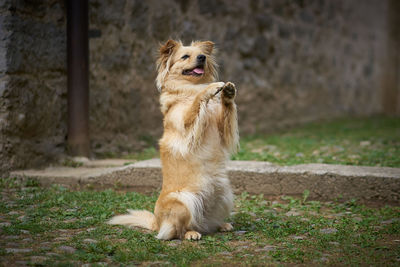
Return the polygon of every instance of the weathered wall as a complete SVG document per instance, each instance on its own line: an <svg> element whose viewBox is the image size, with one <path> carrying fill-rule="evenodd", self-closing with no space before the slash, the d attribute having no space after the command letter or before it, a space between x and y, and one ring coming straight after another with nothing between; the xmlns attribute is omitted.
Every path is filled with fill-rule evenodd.
<svg viewBox="0 0 400 267"><path fill-rule="evenodd" d="M162 120L158 105L158 93L154 85L155 71L155 52L159 43L170 37L182 39L186 43L194 39L213 40L219 48L220 78L224 81L233 81L240 90L237 99L241 133L263 132L304 122L339 116L376 114L382 111L382 62L387 40L387 1L375 0L354 1L338 0L299 0L295 1L269 0L230 1L226 0L193 1L177 0L90 0L90 28L100 30L102 36L90 39L90 121L92 148L95 153L132 151L158 139L162 132L161 125ZM0 49L0 131L1 141L0 168L35 166L64 152L66 133L66 60L65 9L63 0L41 1L9 1L0 3L1 38Z"/></svg>
<svg viewBox="0 0 400 267"><path fill-rule="evenodd" d="M63 1L0 1L0 172L15 168L19 168L27 166L36 166L51 162L64 152L64 147L66 127L66 50L65 19Z"/></svg>
<svg viewBox="0 0 400 267"><path fill-rule="evenodd" d="M370 0L361 3L354 1L224 1L220 0L206 1L108 1L91 1L90 18L91 27L102 30L102 37L90 41L91 61L92 135L97 151L133 147L138 143L131 141L134 136L149 136L158 137L161 133L161 118L158 108L158 94L154 86L154 55L159 41L165 40L169 37L181 38L185 42L195 39L212 40L218 45L222 80L235 82L239 89L238 99L241 133L253 133L257 131L268 131L298 123L343 115L366 115L381 112L381 60L386 38L386 6L384 1Z"/></svg>

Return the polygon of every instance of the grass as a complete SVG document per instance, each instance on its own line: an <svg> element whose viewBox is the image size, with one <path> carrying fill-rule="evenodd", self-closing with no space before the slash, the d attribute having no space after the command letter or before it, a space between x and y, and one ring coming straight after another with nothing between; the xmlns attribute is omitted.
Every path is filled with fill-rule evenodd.
<svg viewBox="0 0 400 267"><path fill-rule="evenodd" d="M352 119L342 119L321 123L314 123L275 134L267 135L246 136L242 137L240 142L241 148L238 154L233 157L234 160L250 160L267 161L281 165L290 165L308 163L327 163L332 164L355 165L377 166L400 167L400 119L381 116L377 117Z"/></svg>
<svg viewBox="0 0 400 267"><path fill-rule="evenodd" d="M22 182L14 179L6 178L0 180L0 187L2 198L0 205L0 266L12 266L17 262L33 265L58 266L77 266L88 263L98 266L105 264L115 266L148 265L152 264L185 266L194 265L234 266L263 265L291 265L295 264L340 266L347 265L398 266L400 259L400 208L387 206L378 208L365 207L354 200L345 203L309 201L307 190L301 199L283 197L273 200L244 193L236 197L234 214L228 220L234 224L234 232L206 235L200 242L180 241L161 241L154 238L155 233L142 230L108 225L104 222L115 214L125 213L127 208L152 210L157 195L146 196L138 193L120 193L110 190L97 192L93 191L71 191L57 185L47 189L39 188L35 181ZM10 252L10 248L28 248L32 251L18 252ZM63 252L63 246L67 246L73 253Z"/></svg>

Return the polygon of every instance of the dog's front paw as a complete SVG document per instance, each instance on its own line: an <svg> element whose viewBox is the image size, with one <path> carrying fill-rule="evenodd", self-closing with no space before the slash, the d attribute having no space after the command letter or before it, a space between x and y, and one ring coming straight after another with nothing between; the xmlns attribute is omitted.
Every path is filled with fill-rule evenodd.
<svg viewBox="0 0 400 267"><path fill-rule="evenodd" d="M230 82L226 82L222 88L223 99L226 101L230 101L233 100L236 94L236 89L234 84Z"/></svg>
<svg viewBox="0 0 400 267"><path fill-rule="evenodd" d="M193 231L189 231L185 233L184 238L188 240L200 240L201 238L201 234L199 232Z"/></svg>
<svg viewBox="0 0 400 267"><path fill-rule="evenodd" d="M218 94L223 88L225 84L224 82L215 82L213 83L212 83L208 86L209 98L211 98Z"/></svg>

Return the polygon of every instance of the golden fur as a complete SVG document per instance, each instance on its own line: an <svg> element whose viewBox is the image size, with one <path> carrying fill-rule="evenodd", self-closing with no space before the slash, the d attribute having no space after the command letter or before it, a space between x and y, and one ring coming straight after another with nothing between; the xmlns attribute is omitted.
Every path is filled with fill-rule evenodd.
<svg viewBox="0 0 400 267"><path fill-rule="evenodd" d="M160 98L161 110L164 116L164 133L160 141L160 153L162 164L163 183L162 190L155 206L154 215L147 211L132 211L127 215L122 215L112 218L108 223L136 226L158 231L157 238L167 240L175 238L200 239L202 233L209 233L218 230L226 231L231 230L233 226L223 221L228 217L233 206L233 196L225 168L226 162L230 154L236 151L238 144L238 130L235 100L236 90L233 83L216 82L217 78L217 67L214 56L214 44L208 41L202 42L194 42L189 46L185 46L179 41L169 40L160 47L160 53L157 63L158 75L156 79L157 88L162 92Z"/></svg>

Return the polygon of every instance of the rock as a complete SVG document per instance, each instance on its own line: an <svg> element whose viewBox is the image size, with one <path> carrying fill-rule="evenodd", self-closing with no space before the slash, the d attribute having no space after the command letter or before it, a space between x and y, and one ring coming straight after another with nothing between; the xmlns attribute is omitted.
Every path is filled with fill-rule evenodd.
<svg viewBox="0 0 400 267"><path fill-rule="evenodd" d="M268 245L264 246L263 248L255 249L256 252L269 251L274 251L278 248L276 246Z"/></svg>
<svg viewBox="0 0 400 267"><path fill-rule="evenodd" d="M31 233L27 230L21 230L20 229L21 233L25 234L29 234Z"/></svg>
<svg viewBox="0 0 400 267"><path fill-rule="evenodd" d="M244 230L240 231L235 231L234 234L237 235L243 235L248 232L246 231L242 231Z"/></svg>
<svg viewBox="0 0 400 267"><path fill-rule="evenodd" d="M369 141L361 141L360 144L361 148L362 147L370 146L371 144L371 142Z"/></svg>
<svg viewBox="0 0 400 267"><path fill-rule="evenodd" d="M169 241L167 245L171 247L175 247L180 245L182 242L181 240L175 239L177 240L173 240Z"/></svg>
<svg viewBox="0 0 400 267"><path fill-rule="evenodd" d="M326 229L322 229L321 228L320 233L325 234L329 234L336 233L338 230L334 228L324 228Z"/></svg>
<svg viewBox="0 0 400 267"><path fill-rule="evenodd" d="M68 246L62 246L58 247L58 250L62 251L62 252L70 254L75 253L76 249L72 247Z"/></svg>
<svg viewBox="0 0 400 267"><path fill-rule="evenodd" d="M7 214L9 215L18 215L19 213L20 212L12 211Z"/></svg>
<svg viewBox="0 0 400 267"><path fill-rule="evenodd" d="M88 244L94 243L98 243L98 241L97 240L86 238L88 239L84 239L83 242L86 243L90 243Z"/></svg>
<svg viewBox="0 0 400 267"><path fill-rule="evenodd" d="M287 216L299 216L302 214L300 212L293 210L291 210L286 213L284 214Z"/></svg>
<svg viewBox="0 0 400 267"><path fill-rule="evenodd" d="M381 220L381 224L391 224L395 222L400 221L400 218L393 218L388 220L382 221Z"/></svg>
<svg viewBox="0 0 400 267"><path fill-rule="evenodd" d="M307 238L304 236L290 236L292 239L297 240L303 240Z"/></svg>
<svg viewBox="0 0 400 267"><path fill-rule="evenodd" d="M31 257L30 258L30 262L36 265L37 264L41 264L45 262L47 259L48 261L48 258L43 256L33 256Z"/></svg>
<svg viewBox="0 0 400 267"><path fill-rule="evenodd" d="M7 248L5 249L7 253L28 253L33 251L33 249L27 248Z"/></svg>
<svg viewBox="0 0 400 267"><path fill-rule="evenodd" d="M6 227L11 226L11 223L9 222L1 222L0 225L0 227Z"/></svg>

